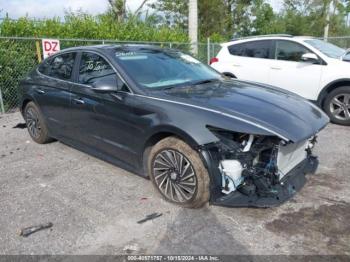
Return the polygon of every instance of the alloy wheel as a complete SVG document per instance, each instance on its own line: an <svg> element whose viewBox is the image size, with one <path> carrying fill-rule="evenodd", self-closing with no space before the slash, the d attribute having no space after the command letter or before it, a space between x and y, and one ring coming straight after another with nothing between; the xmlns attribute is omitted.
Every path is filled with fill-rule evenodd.
<svg viewBox="0 0 350 262"><path fill-rule="evenodd" d="M181 153L175 150L168 149L160 152L155 156L153 163L153 171L154 179L158 188L163 195L170 200L174 202L180 203L184 203L189 201L195 196L197 188L197 178L193 167L190 161Z"/></svg>
<svg viewBox="0 0 350 262"><path fill-rule="evenodd" d="M330 102L330 111L332 115L336 118L340 120L350 120L350 94L344 93L343 94L339 94L333 97L333 98Z"/></svg>
<svg viewBox="0 0 350 262"><path fill-rule="evenodd" d="M29 107L26 112L26 117L27 127L30 134L33 138L39 138L41 133L41 127L38 113L33 109L34 108Z"/></svg>

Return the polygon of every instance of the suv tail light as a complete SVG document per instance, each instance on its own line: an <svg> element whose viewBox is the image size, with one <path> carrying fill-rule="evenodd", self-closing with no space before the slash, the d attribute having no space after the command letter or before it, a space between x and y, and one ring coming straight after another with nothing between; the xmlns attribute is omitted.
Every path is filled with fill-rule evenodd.
<svg viewBox="0 0 350 262"><path fill-rule="evenodd" d="M210 59L210 64L209 62L210 65L216 62L219 62L219 59L215 57Z"/></svg>

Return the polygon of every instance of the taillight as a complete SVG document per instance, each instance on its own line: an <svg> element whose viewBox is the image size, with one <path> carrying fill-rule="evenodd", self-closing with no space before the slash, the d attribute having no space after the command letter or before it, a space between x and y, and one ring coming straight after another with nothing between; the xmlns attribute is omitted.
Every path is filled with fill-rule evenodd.
<svg viewBox="0 0 350 262"><path fill-rule="evenodd" d="M219 59L215 57L210 59L210 64L209 62L210 65L214 63L219 62Z"/></svg>

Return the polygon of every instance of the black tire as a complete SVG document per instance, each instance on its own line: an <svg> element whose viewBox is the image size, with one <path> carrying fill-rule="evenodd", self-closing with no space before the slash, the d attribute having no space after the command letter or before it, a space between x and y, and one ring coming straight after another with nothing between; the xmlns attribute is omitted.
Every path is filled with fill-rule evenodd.
<svg viewBox="0 0 350 262"><path fill-rule="evenodd" d="M33 140L38 143L40 144L44 144L49 142L53 140L49 137L48 129L44 119L37 105L33 102L29 102L25 107L24 112L24 116L26 123L28 132Z"/></svg>
<svg viewBox="0 0 350 262"><path fill-rule="evenodd" d="M350 87L348 86L345 86L337 88L336 89L329 93L325 100L323 109L327 114L332 122L336 124L344 125L349 126L350 124Z"/></svg>
<svg viewBox="0 0 350 262"><path fill-rule="evenodd" d="M233 79L237 79L237 77L233 74L228 72L224 72L223 75L229 78Z"/></svg>
<svg viewBox="0 0 350 262"><path fill-rule="evenodd" d="M147 170L148 168L148 174L154 186L164 199L183 207L192 208L199 208L208 202L210 194L209 187L210 181L208 172L203 163L198 153L182 140L175 137L168 137L158 142L153 148L152 148L148 157ZM166 173L165 174L161 176L162 173ZM171 161L171 156L173 157Z"/></svg>

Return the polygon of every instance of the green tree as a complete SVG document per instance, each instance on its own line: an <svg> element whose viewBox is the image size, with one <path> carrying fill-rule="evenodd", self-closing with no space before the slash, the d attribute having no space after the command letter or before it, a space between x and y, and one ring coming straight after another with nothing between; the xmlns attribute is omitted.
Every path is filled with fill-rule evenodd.
<svg viewBox="0 0 350 262"><path fill-rule="evenodd" d="M270 34L280 33L284 33L285 29L285 25L281 20L279 15L274 12L272 7L268 4L262 0L255 0L253 4L251 13L252 19L251 30L251 34L255 35Z"/></svg>
<svg viewBox="0 0 350 262"><path fill-rule="evenodd" d="M223 0L198 0L198 14L199 34L202 39L210 36L214 34L217 36L224 36L227 32L227 11ZM180 0L161 0L148 5L152 8L158 12L161 22L171 27L180 27L186 32L188 28L188 1Z"/></svg>
<svg viewBox="0 0 350 262"><path fill-rule="evenodd" d="M126 0L108 0L108 1L110 5L110 9L114 15L116 19L118 22L122 22L124 19L126 15Z"/></svg>
<svg viewBox="0 0 350 262"><path fill-rule="evenodd" d="M254 33L262 33L281 30L276 23L277 15L275 15L270 5L263 0L198 0L199 22L199 31L201 39L211 36L217 39L230 39L233 35L238 36L243 36L250 35ZM158 12L162 18L162 22L170 26L178 26L187 31L187 25L188 5L187 1L179 0L159 0L149 5Z"/></svg>
<svg viewBox="0 0 350 262"><path fill-rule="evenodd" d="M349 27L346 19L348 16L350 9L349 1L347 0L286 0L281 14L285 25L286 32L295 35L302 35L323 36L324 28L327 22L327 13L330 8L330 36L345 35L349 33Z"/></svg>

